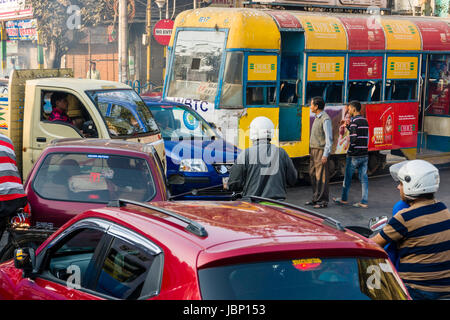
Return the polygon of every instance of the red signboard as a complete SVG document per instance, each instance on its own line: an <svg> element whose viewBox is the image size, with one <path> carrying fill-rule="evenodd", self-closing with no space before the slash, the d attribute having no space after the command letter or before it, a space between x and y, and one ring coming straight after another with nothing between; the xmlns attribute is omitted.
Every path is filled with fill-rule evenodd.
<svg viewBox="0 0 450 320"><path fill-rule="evenodd" d="M369 150L380 150L404 148L417 147L418 115L418 102L405 102L407 103L368 104L364 107L369 126Z"/></svg>
<svg viewBox="0 0 450 320"><path fill-rule="evenodd" d="M343 25L347 32L348 38L348 50L385 50L385 38L383 29L376 16L369 15L363 18L354 17L348 18L344 17L340 18Z"/></svg>
<svg viewBox="0 0 450 320"><path fill-rule="evenodd" d="M169 19L162 19L164 20L159 20L155 25L153 31L153 35L156 41L160 44L165 46L169 44L174 24L174 21Z"/></svg>
<svg viewBox="0 0 450 320"><path fill-rule="evenodd" d="M349 80L360 80L381 79L383 70L383 57L379 56L359 56L357 57L350 57L349 62Z"/></svg>
<svg viewBox="0 0 450 320"><path fill-rule="evenodd" d="M430 20L426 19L414 21L422 36L422 44L423 50L428 50L432 51L437 50L446 51L450 50L450 27L446 22L442 21Z"/></svg>
<svg viewBox="0 0 450 320"><path fill-rule="evenodd" d="M299 20L293 15L288 12L278 11L268 11L267 13L272 16L278 25L280 29L300 29L303 27L302 26Z"/></svg>

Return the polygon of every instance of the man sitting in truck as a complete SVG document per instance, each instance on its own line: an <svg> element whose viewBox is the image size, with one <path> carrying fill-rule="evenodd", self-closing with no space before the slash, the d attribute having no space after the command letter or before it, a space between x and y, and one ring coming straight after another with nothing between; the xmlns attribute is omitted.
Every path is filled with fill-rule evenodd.
<svg viewBox="0 0 450 320"><path fill-rule="evenodd" d="M73 122L71 118L67 115L68 107L67 93L57 91L52 94L51 99L52 111L48 118L49 121L61 121L69 124L73 124Z"/></svg>

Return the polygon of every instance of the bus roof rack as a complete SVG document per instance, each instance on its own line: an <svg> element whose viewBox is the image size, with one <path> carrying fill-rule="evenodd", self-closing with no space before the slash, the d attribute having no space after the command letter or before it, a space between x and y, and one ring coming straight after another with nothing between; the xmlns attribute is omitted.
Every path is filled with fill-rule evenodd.
<svg viewBox="0 0 450 320"><path fill-rule="evenodd" d="M142 202L124 199L119 199L117 200L113 200L108 203L107 207L115 207L120 208L126 204L130 204L142 207L156 211L177 219L188 224L185 230L191 233L200 237L206 237L208 234L205 228L200 224L186 217L180 215L172 211L155 206Z"/></svg>
<svg viewBox="0 0 450 320"><path fill-rule="evenodd" d="M305 212L313 216L323 219L323 224L327 225L336 229L340 231L345 231L345 229L340 222L332 218L309 209L299 206L288 203L278 200L271 199L257 196L249 196L249 198L253 201L255 200L261 202L261 201L268 202L276 204L283 206L287 208L293 209Z"/></svg>

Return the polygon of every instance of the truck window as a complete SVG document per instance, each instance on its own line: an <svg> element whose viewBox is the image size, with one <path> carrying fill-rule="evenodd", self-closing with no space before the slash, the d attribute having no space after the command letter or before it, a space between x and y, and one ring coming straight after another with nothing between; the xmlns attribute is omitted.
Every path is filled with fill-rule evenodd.
<svg viewBox="0 0 450 320"><path fill-rule="evenodd" d="M112 138L120 138L145 134L155 134L159 133L159 129L150 111L137 93L133 90L122 90L113 90L91 91L86 92L100 112Z"/></svg>
<svg viewBox="0 0 450 320"><path fill-rule="evenodd" d="M52 117L52 112L54 112L54 107L55 101L52 102L52 97L56 94L65 94L65 98L67 102L67 110L64 114L68 117L67 124L74 127L82 133L86 137L94 138L98 137L98 133L95 127L95 125L91 116L82 102L73 94L60 91L42 91L41 106L41 121L56 121L60 122L66 120ZM87 129L88 124L92 128Z"/></svg>

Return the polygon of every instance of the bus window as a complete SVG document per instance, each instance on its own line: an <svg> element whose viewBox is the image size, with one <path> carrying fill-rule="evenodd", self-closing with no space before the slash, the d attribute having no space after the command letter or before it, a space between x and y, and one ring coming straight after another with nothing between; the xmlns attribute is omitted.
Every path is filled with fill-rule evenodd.
<svg viewBox="0 0 450 320"><path fill-rule="evenodd" d="M428 97L426 113L433 115L450 115L450 55L436 55L432 54L430 60L430 73L428 83Z"/></svg>
<svg viewBox="0 0 450 320"><path fill-rule="evenodd" d="M295 82L285 81L283 81L280 86L280 97L279 102L282 103L297 103L298 97L297 99L296 90L296 86Z"/></svg>
<svg viewBox="0 0 450 320"><path fill-rule="evenodd" d="M203 31L183 30L178 33L174 49L174 57L172 69L170 76L168 91L168 96L177 97L188 97L192 99L198 99L214 103L218 87L219 79L219 72L221 64L226 35L223 31Z"/></svg>
<svg viewBox="0 0 450 320"><path fill-rule="evenodd" d="M385 100L390 101L417 100L417 80L387 80L386 85Z"/></svg>
<svg viewBox="0 0 450 320"><path fill-rule="evenodd" d="M242 91L243 91L242 84L243 66L244 56L243 52L227 52L223 86L221 99L220 103L221 107L242 107L243 102Z"/></svg>
<svg viewBox="0 0 450 320"><path fill-rule="evenodd" d="M307 104L314 96L319 96L323 98L326 103L343 103L343 82L310 82L307 86L306 94L306 98Z"/></svg>
<svg viewBox="0 0 450 320"><path fill-rule="evenodd" d="M381 81L351 81L348 85L348 101L356 100L366 102L381 101Z"/></svg>
<svg viewBox="0 0 450 320"><path fill-rule="evenodd" d="M274 105L276 102L276 95L275 97L276 88L274 87L252 87L248 86L246 90L246 104L249 105Z"/></svg>
<svg viewBox="0 0 450 320"><path fill-rule="evenodd" d="M292 56L284 56L283 54L281 61L281 68L280 75L281 79L297 79L298 76L298 72L299 56L294 55Z"/></svg>

